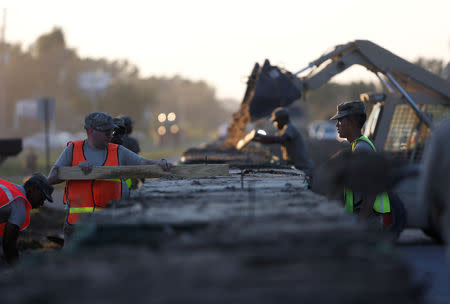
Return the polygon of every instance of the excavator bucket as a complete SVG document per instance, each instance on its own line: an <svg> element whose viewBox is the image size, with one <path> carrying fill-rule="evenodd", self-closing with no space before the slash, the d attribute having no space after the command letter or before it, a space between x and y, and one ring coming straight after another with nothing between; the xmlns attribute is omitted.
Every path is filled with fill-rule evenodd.
<svg viewBox="0 0 450 304"><path fill-rule="evenodd" d="M244 97L243 104L247 103L248 105L251 122L267 116L276 108L282 106L284 107L289 105L301 97L300 82L294 75L289 72L282 71L276 66L272 66L267 58L261 68L258 63L256 63L247 83L247 89Z"/></svg>
<svg viewBox="0 0 450 304"><path fill-rule="evenodd" d="M7 157L11 156L14 156L18 154L22 151L22 139L18 138L13 138L15 139L0 139L0 165Z"/></svg>
<svg viewBox="0 0 450 304"><path fill-rule="evenodd" d="M266 59L262 68L257 62L250 75L247 84L247 88L241 106L233 115L232 120L227 130L227 138L225 142L225 147L236 147L237 143L246 136L246 125L251 122L269 116L274 109L281 106L285 107L288 106L301 97L301 80L297 78L291 73L281 71L278 67L274 66Z"/></svg>
<svg viewBox="0 0 450 304"><path fill-rule="evenodd" d="M7 156L14 156L18 154L22 151L22 139L18 138L13 138L9 139L1 139L0 142L0 157L2 156L6 157Z"/></svg>

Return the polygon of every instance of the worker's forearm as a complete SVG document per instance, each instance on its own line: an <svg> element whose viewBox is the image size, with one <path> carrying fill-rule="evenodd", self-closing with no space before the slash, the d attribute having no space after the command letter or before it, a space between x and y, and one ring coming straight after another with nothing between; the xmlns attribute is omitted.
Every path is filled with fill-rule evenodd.
<svg viewBox="0 0 450 304"><path fill-rule="evenodd" d="M146 159L142 159L140 163L140 165L158 165L165 171L170 171L173 166L174 165L170 163L166 161L168 160L162 159L158 161Z"/></svg>
<svg viewBox="0 0 450 304"><path fill-rule="evenodd" d="M281 138L278 136L270 136L264 135L266 136L262 136L258 137L257 141L258 141L264 144L270 144L279 143L281 142Z"/></svg>
<svg viewBox="0 0 450 304"><path fill-rule="evenodd" d="M153 160L142 158L140 162L140 165L158 165L159 163L159 161Z"/></svg>
<svg viewBox="0 0 450 304"><path fill-rule="evenodd" d="M54 185L52 184L57 184L63 182L63 180L60 180L58 177L58 166L53 166L49 174L47 179L48 179L49 184Z"/></svg>
<svg viewBox="0 0 450 304"><path fill-rule="evenodd" d="M12 264L18 260L19 256L18 251L16 245L19 233L19 227L16 225L10 223L6 223L5 230L3 238L3 250L6 261L10 264Z"/></svg>

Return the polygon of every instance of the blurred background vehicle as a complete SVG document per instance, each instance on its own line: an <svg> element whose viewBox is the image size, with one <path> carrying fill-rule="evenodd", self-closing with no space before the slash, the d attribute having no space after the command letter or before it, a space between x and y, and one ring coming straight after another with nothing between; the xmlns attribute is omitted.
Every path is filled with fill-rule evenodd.
<svg viewBox="0 0 450 304"><path fill-rule="evenodd" d="M57 131L50 133L49 140L50 148L55 149L61 148L65 148L68 142L70 141L82 139L83 137L79 137L80 134L75 134L63 131ZM29 136L25 137L23 140L23 146L26 148L31 147L37 150L45 150L45 132L39 132Z"/></svg>
<svg viewBox="0 0 450 304"><path fill-rule="evenodd" d="M308 133L309 137L313 139L317 139L322 140L320 139L328 140L326 139L333 140L340 140L339 136L338 135L336 127L334 122L328 121L314 121L308 125Z"/></svg>

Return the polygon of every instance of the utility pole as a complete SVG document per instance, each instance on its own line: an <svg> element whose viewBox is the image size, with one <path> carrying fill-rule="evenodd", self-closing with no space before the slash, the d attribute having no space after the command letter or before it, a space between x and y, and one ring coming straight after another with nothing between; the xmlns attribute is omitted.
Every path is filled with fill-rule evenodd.
<svg viewBox="0 0 450 304"><path fill-rule="evenodd" d="M448 57L447 55L448 61L449 66L450 64L450 37L449 35L447 42L448 52ZM445 62L444 63L445 65Z"/></svg>
<svg viewBox="0 0 450 304"><path fill-rule="evenodd" d="M4 7L3 12L2 24L0 32L0 129L2 134L6 129L6 83L5 85L6 77L5 69L6 67L6 45L5 41L6 23L6 17L7 11Z"/></svg>
<svg viewBox="0 0 450 304"><path fill-rule="evenodd" d="M448 48L449 52L448 61L447 65L444 67L443 76L448 80L450 80L450 38L449 36L448 43Z"/></svg>
<svg viewBox="0 0 450 304"><path fill-rule="evenodd" d="M44 107L44 113L45 133L45 140L46 160L46 164L47 174L49 174L50 170L50 145L49 138L50 140L49 129L49 123L50 119L49 106L50 101L49 98L46 98L40 101L44 103L43 109Z"/></svg>

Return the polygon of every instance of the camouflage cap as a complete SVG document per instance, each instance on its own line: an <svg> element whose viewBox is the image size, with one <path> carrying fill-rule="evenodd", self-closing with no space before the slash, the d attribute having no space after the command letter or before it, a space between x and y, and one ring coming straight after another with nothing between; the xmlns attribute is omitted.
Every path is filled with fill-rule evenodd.
<svg viewBox="0 0 450 304"><path fill-rule="evenodd" d="M36 186L41 190L45 197L49 202L53 202L53 199L51 195L52 195L54 188L48 181L46 177L41 173L35 173L26 181Z"/></svg>
<svg viewBox="0 0 450 304"><path fill-rule="evenodd" d="M337 112L334 116L330 118L330 120L334 120L351 115L354 115L365 114L366 112L365 106L363 102L359 101L355 101L351 102L348 102L342 103L337 106Z"/></svg>
<svg viewBox="0 0 450 304"><path fill-rule="evenodd" d="M273 109L272 115L270 120L273 121L278 121L281 119L289 119L289 114L288 110L282 107L279 107L274 110Z"/></svg>
<svg viewBox="0 0 450 304"><path fill-rule="evenodd" d="M85 117L85 128L92 128L99 131L104 131L111 130L117 127L114 123L112 118L108 113L100 112L92 112Z"/></svg>

